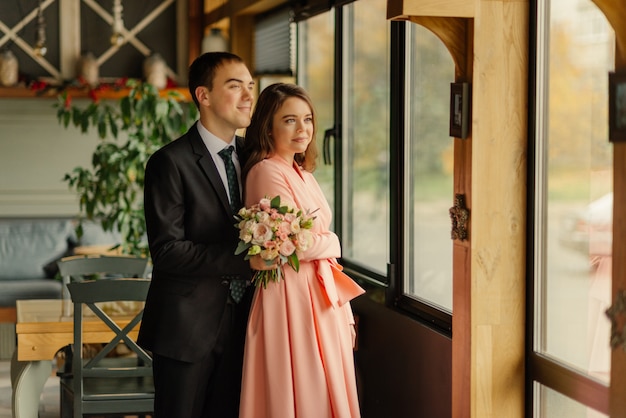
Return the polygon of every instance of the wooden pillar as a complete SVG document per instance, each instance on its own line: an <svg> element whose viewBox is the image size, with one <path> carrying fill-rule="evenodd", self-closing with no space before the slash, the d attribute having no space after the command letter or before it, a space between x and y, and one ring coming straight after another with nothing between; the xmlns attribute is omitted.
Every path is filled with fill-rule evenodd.
<svg viewBox="0 0 626 418"><path fill-rule="evenodd" d="M196 57L200 56L201 48L201 44L204 33L204 0L188 0L189 15L188 24L188 31L189 55L188 64L190 65Z"/></svg>
<svg viewBox="0 0 626 418"><path fill-rule="evenodd" d="M529 1L477 0L474 17L474 36L472 178L471 293L471 418L520 418L524 416L525 358L525 290L526 242L527 144L528 39Z"/></svg>
<svg viewBox="0 0 626 418"><path fill-rule="evenodd" d="M254 73L253 39L254 35L254 16L250 15L238 15L231 18L230 32L231 46L231 51L241 57L247 65L253 75Z"/></svg>

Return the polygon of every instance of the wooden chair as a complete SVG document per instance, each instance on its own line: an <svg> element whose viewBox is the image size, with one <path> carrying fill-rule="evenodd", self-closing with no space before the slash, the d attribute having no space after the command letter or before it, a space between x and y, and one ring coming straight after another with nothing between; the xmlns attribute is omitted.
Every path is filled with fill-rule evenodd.
<svg viewBox="0 0 626 418"><path fill-rule="evenodd" d="M150 281L146 279L126 278L114 278L112 279L75 282L68 283L68 288L74 307L74 346L72 362L72 373L61 375L61 416L78 418L91 414L119 414L132 415L152 413L154 401L154 388L152 376L152 357L136 344L134 337L143 314L143 308L133 316L123 316L124 322L105 312L101 307L103 302L128 301L144 302L147 294ZM83 325L88 311L85 306L95 314L94 320L99 319L113 335L109 342L101 346L92 358L88 359L83 358L82 349L85 339ZM119 343L124 343L130 350L133 355L122 357L107 357Z"/></svg>
<svg viewBox="0 0 626 418"><path fill-rule="evenodd" d="M63 296L64 302L63 315L67 317L71 317L71 309L72 305L67 285L73 281L82 281L92 279L109 279L117 277L131 277L144 278L148 267L148 259L138 257L118 255L114 256L104 255L77 255L63 258L57 262L59 273L62 277L63 287ZM65 362L59 361L59 368L56 374L62 379L72 376L72 367L71 360L73 356L73 350L71 346L67 346L60 350L60 361L65 356ZM66 403L64 391L61 389L61 403Z"/></svg>

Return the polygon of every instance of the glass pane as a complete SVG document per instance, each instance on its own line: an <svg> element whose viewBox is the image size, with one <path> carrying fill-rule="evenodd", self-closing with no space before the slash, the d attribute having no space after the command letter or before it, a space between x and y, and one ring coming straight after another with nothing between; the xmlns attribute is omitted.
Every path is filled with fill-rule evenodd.
<svg viewBox="0 0 626 418"><path fill-rule="evenodd" d="M454 63L444 44L430 31L419 25L407 25L408 31L407 75L409 84L407 102L407 167L405 181L407 185L407 270L410 274L405 279L405 293L416 298L425 300L451 313L452 307L452 241L450 235L451 224L449 210L453 203L453 140L449 135L449 104L450 84L454 79Z"/></svg>
<svg viewBox="0 0 626 418"><path fill-rule="evenodd" d="M389 23L386 19L386 0L360 0L344 7L344 51L342 63L344 69L343 80L343 113L344 187L345 191L343 245L344 256L382 274L386 274L386 265L388 261L389 209L388 177L389 121Z"/></svg>
<svg viewBox="0 0 626 418"><path fill-rule="evenodd" d="M575 401L545 386L535 383L535 390L538 394L539 403L533 416L537 418L551 418L556 417L579 418L608 418L608 416Z"/></svg>
<svg viewBox="0 0 626 418"><path fill-rule="evenodd" d="M334 65L334 9L329 12L321 14L302 22L298 23L298 49L297 82L308 91L314 104L317 117L317 141L319 156L317 169L314 173L332 209L334 206L334 181L332 165L325 165L321 157L322 153L324 131L334 126L334 87L333 83Z"/></svg>
<svg viewBox="0 0 626 418"><path fill-rule="evenodd" d="M610 371L609 321L604 312L611 304L612 184L612 146L608 140L607 124L608 118L608 72L614 68L614 33L604 17L591 0L577 0L575 5L568 0L552 0L550 4L549 43L547 70L547 94L538 108L545 106L547 119L538 138L538 149L546 156L539 164L546 168L538 175L542 180L538 189L540 200L545 198L545 207L537 218L543 223L544 239L537 245L542 248L537 265L542 266L542 309L538 317L538 349L608 383Z"/></svg>

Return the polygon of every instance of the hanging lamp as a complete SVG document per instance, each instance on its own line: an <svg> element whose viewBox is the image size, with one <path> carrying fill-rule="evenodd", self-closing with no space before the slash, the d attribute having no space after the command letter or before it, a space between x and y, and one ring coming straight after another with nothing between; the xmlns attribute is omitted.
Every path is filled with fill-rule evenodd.
<svg viewBox="0 0 626 418"><path fill-rule="evenodd" d="M112 34L110 39L112 46L120 46L124 43L125 39L123 33L123 25L122 14L123 8L121 0L114 0L113 7L113 15Z"/></svg>
<svg viewBox="0 0 626 418"><path fill-rule="evenodd" d="M45 29L46 25L45 19L43 13L42 4L41 0L39 0L38 4L38 8L36 28L36 40L34 48L34 52L37 56L41 57L45 56L47 52L46 35Z"/></svg>
<svg viewBox="0 0 626 418"><path fill-rule="evenodd" d="M219 27L213 27L208 30L203 38L201 47L202 53L211 52L224 52L228 51L228 42L222 31Z"/></svg>

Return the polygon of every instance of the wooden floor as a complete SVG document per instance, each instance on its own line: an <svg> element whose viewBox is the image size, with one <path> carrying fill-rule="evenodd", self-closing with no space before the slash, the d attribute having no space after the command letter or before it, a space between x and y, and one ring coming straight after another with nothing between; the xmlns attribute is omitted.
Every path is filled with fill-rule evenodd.
<svg viewBox="0 0 626 418"><path fill-rule="evenodd" d="M39 418L60 418L59 405L59 378L52 374L45 385L40 404L39 414ZM0 363L0 418L12 418L11 403L11 396L12 394L10 378L10 361L3 359Z"/></svg>

